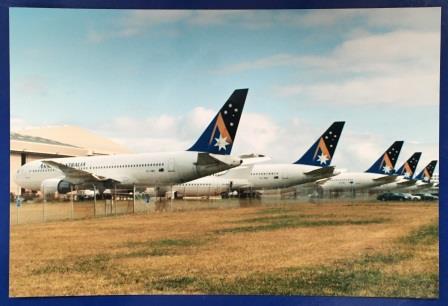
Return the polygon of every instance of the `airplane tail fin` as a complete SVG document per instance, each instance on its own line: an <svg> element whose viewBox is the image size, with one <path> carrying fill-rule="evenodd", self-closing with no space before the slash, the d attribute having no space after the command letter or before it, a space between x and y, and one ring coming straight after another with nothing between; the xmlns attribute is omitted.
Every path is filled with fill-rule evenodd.
<svg viewBox="0 0 448 306"><path fill-rule="evenodd" d="M380 157L369 169L365 171L369 173L386 174L390 175L393 174L394 168L396 163L404 141L395 141Z"/></svg>
<svg viewBox="0 0 448 306"><path fill-rule="evenodd" d="M430 182L431 179L435 168L437 164L437 160L433 160L415 177L415 179L424 181L425 182Z"/></svg>
<svg viewBox="0 0 448 306"><path fill-rule="evenodd" d="M196 142L188 151L195 151L226 155L231 153L232 147L235 137L245 102L248 91L248 89L237 89L232 94L224 105L213 119L206 129Z"/></svg>
<svg viewBox="0 0 448 306"><path fill-rule="evenodd" d="M402 176L406 179L412 179L412 178L414 174L422 153L420 152L415 152L398 170L393 174L396 174Z"/></svg>
<svg viewBox="0 0 448 306"><path fill-rule="evenodd" d="M339 140L341 134L345 123L344 121L337 121L332 124L322 135L309 149L301 158L293 164L302 164L325 167L331 166L330 165Z"/></svg>

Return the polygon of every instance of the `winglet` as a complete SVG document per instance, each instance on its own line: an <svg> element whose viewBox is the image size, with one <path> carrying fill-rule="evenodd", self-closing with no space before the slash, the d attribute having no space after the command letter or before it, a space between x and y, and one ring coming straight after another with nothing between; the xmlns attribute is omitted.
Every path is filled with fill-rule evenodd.
<svg viewBox="0 0 448 306"><path fill-rule="evenodd" d="M302 164L325 167L329 167L338 143L341 134L345 123L344 121L337 121L332 124L321 136L309 149L301 158L293 164Z"/></svg>
<svg viewBox="0 0 448 306"><path fill-rule="evenodd" d="M385 174L389 175L393 174L393 170L397 161L400 152L403 145L404 141L395 141L380 157L369 169L364 172L370 173Z"/></svg>
<svg viewBox="0 0 448 306"><path fill-rule="evenodd" d="M237 89L232 94L227 101L214 118L203 133L192 147L187 150L189 151L206 152L216 154L227 155L231 153L232 148L243 109L248 91L248 89Z"/></svg>

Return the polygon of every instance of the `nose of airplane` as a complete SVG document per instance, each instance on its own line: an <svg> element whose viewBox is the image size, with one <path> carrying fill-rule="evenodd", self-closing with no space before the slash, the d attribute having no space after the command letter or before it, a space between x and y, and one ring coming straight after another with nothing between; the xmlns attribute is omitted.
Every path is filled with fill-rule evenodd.
<svg viewBox="0 0 448 306"><path fill-rule="evenodd" d="M21 186L24 167L23 166L19 168L16 172L13 177L13 179L15 183L16 184L20 186Z"/></svg>

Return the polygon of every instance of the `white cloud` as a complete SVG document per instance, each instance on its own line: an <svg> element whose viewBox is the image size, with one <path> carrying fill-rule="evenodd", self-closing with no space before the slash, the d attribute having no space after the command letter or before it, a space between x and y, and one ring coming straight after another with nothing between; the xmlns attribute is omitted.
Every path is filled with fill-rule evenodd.
<svg viewBox="0 0 448 306"><path fill-rule="evenodd" d="M25 119L17 117L11 117L10 120L10 129L13 133L14 132L25 129L32 128L32 127Z"/></svg>
<svg viewBox="0 0 448 306"><path fill-rule="evenodd" d="M438 76L425 74L427 75L412 75L358 78L340 82L341 81L306 85L297 85L285 86L278 88L278 94L284 97L295 96L302 96L304 100L321 103L338 104L363 105L395 104L406 106L429 105L437 105L439 100L438 90L439 80Z"/></svg>
<svg viewBox="0 0 448 306"><path fill-rule="evenodd" d="M373 73L399 73L410 72L415 73L423 69L427 72L438 73L440 52L440 32L402 31L394 31L380 34L367 34L361 37L352 38L345 41L333 50L330 54L323 56L305 56L296 61L306 65L327 70L339 70L351 72Z"/></svg>
<svg viewBox="0 0 448 306"><path fill-rule="evenodd" d="M223 73L232 73L255 69L261 69L282 66L301 68L302 66L316 68L326 71L352 72L398 73L409 71L416 72L422 69L438 74L440 53L440 33L436 32L402 31L395 31L381 34L364 33L362 37L348 38L329 53L324 55L306 55L281 53L228 66L217 71Z"/></svg>
<svg viewBox="0 0 448 306"><path fill-rule="evenodd" d="M89 41L98 43L111 38L122 37L130 37L140 35L161 25L180 23L185 26L204 26L237 25L247 29L263 29L277 25L292 27L321 28L323 29L340 25L346 25L362 21L370 28L381 28L438 30L440 26L440 8L401 8L389 9L333 9L311 10L132 10L127 12L123 18L117 21L110 31L104 32L98 32L92 29L88 30L87 37Z"/></svg>
<svg viewBox="0 0 448 306"><path fill-rule="evenodd" d="M290 58L290 64L300 69L301 67L314 69L328 75L341 75L330 81L322 81L309 84L301 83L281 85L274 88L280 97L300 97L307 101L312 102L347 104L386 104L393 103L405 106L416 105L437 105L439 101L439 75L440 37L439 33L425 32L398 31L388 33L371 35L347 40L333 50L330 54L323 56L293 56L281 55L285 62L279 62L278 58L272 57L256 61L251 64L245 63L240 63L228 69L261 68L260 62L265 66L279 64L285 66L286 59Z"/></svg>
<svg viewBox="0 0 448 306"><path fill-rule="evenodd" d="M281 16L280 20L291 25L310 27L332 27L338 25L347 25L357 21L365 22L368 27L375 28L415 29L436 30L440 29L440 20L441 12L440 8L378 8L374 9L336 9L314 10L308 10L304 15L299 18L288 14Z"/></svg>
<svg viewBox="0 0 448 306"><path fill-rule="evenodd" d="M199 107L182 116L176 117L168 115L164 115L157 117L140 118L123 117L117 118L94 127L85 127L113 140L138 153L151 152L181 151L189 148L197 139L215 114L215 111ZM233 148L233 154L237 155L245 153L261 153L272 157L272 163L292 163L301 157L325 130L329 126L315 126L300 118L294 117L287 121L277 122L265 114L245 112L242 116L237 136ZM387 148L392 143L384 138L388 136L352 132L345 129L342 135L332 162L335 166L353 171L365 171ZM419 169L434 159L438 159L438 143L424 143L414 140L405 140L401 156L397 166L399 166L414 152L421 151L423 153ZM23 118L13 117L11 121L11 130L22 130L28 128L36 128L36 126L30 126Z"/></svg>
<svg viewBox="0 0 448 306"><path fill-rule="evenodd" d="M179 22L188 18L192 15L192 11L180 10L135 10L129 12L126 17L122 22L121 26L116 33L117 36L124 37L134 36L140 34L144 31L158 25L163 24Z"/></svg>
<svg viewBox="0 0 448 306"><path fill-rule="evenodd" d="M315 126L300 118L295 117L290 120L279 123L267 115L258 113L245 112L242 116L237 136L233 148L233 154L253 153L261 153L272 157L272 162L279 163L292 163L301 157L325 130L329 126ZM126 124L116 125L114 120L111 124L103 126L97 131L128 147L136 152L158 152L184 150L190 147L198 138L214 115L215 111L199 108L181 117L171 117L164 114L161 125L168 123L168 129L154 128L155 121L151 122L151 118L141 119L127 117ZM391 145L391 141L386 140L387 136L354 132L345 130L342 135L332 163L339 168L343 168L353 171L364 171ZM438 143L423 143L405 140L400 161L407 159L414 152L419 151L423 152L421 166L433 159L438 159ZM202 122L192 121L192 117Z"/></svg>
<svg viewBox="0 0 448 306"><path fill-rule="evenodd" d="M255 69L263 69L275 67L293 66L297 66L303 63L304 59L303 57L290 54L275 54L267 57L249 61L239 63L220 68L214 71L214 72L222 74L231 73L238 73L244 71Z"/></svg>

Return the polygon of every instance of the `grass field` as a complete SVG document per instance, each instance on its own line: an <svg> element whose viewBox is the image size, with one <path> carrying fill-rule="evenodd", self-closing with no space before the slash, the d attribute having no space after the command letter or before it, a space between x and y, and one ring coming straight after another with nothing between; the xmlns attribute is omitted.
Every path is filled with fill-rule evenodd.
<svg viewBox="0 0 448 306"><path fill-rule="evenodd" d="M433 203L403 204L364 203L297 204L228 208L205 208L196 210L153 212L147 214L114 216L103 218L11 226L10 296L137 294L243 294L364 296L435 298L438 294L438 205Z"/></svg>

